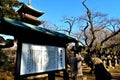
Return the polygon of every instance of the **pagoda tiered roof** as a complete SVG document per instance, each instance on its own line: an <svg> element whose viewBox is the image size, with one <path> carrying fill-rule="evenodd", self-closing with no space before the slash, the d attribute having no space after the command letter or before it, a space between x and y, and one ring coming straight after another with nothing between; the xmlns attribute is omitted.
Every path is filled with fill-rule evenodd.
<svg viewBox="0 0 120 80"><path fill-rule="evenodd" d="M45 13L43 12L35 9L31 6L28 6L23 3L23 4L19 10L17 11L20 15L21 17L21 21L29 23L37 26L43 23L43 21L37 19Z"/></svg>

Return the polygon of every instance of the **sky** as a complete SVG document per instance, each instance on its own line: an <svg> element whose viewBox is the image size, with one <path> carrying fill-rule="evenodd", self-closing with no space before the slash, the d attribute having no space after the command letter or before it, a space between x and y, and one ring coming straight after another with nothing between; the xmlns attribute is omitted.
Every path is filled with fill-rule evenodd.
<svg viewBox="0 0 120 80"><path fill-rule="evenodd" d="M31 6L36 9L44 12L46 14L44 14L38 19L48 21L49 23L54 24L58 26L66 26L64 27L69 28L68 24L66 24L60 20L64 19L63 18L63 16L72 16L77 17L85 14L86 13L86 9L84 8L82 4L83 0L31 0ZM87 0L86 3L86 4L91 11L96 12L100 12L106 14L108 14L108 17L116 18L120 18L120 11L119 7L120 3L120 0ZM72 28L73 32L78 30L80 29L76 26ZM21 2L25 2L23 3L28 4L28 0L19 0Z"/></svg>
<svg viewBox="0 0 120 80"><path fill-rule="evenodd" d="M79 16L85 14L85 10L86 11L82 4L82 1L84 0L31 0L31 6L36 9L44 12L45 14L40 17L40 19L46 20L56 24L60 23L63 16L76 16L74 17ZM111 17L115 17L120 18L120 11L119 7L120 3L120 0L87 0L86 3L86 4L89 8L90 10L95 11L101 12L107 14ZM23 3L28 4L28 0L19 0L21 2L25 2Z"/></svg>

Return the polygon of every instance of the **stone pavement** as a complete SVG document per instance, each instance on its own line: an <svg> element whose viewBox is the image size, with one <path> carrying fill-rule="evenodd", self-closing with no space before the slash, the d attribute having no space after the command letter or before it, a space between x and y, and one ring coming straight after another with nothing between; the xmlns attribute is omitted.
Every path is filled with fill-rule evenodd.
<svg viewBox="0 0 120 80"><path fill-rule="evenodd" d="M83 74L85 74L81 77L77 77L77 79L75 80L95 80L95 78L94 74L89 74L90 69L91 68L85 65L84 67L83 65ZM119 66L113 67L108 68L107 70L111 73L112 77L112 80L120 80L120 64ZM64 80L61 78L62 79L59 78L55 79L58 80ZM72 80L71 77L70 80Z"/></svg>
<svg viewBox="0 0 120 80"><path fill-rule="evenodd" d="M113 78L112 80L120 80L120 65L112 68L109 68L109 72L110 72Z"/></svg>
<svg viewBox="0 0 120 80"><path fill-rule="evenodd" d="M112 80L120 80L120 66L115 66L117 67L108 68L108 70L111 74L112 76ZM95 78L94 74L88 74L88 73L90 69L89 67L83 67L84 76L82 77L78 77L77 80L95 80Z"/></svg>

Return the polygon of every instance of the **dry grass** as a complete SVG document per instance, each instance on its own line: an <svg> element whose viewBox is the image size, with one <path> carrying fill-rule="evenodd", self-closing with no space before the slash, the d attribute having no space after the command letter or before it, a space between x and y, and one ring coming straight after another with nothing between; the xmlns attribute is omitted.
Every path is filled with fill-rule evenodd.
<svg viewBox="0 0 120 80"><path fill-rule="evenodd" d="M83 68L84 76L82 77L78 77L77 80L95 80L95 77L93 73L93 75L89 74L88 75L88 71L91 69L87 67L88 68ZM11 72L5 71L7 72L1 71L0 74L0 80L14 80L14 76ZM117 77L115 76L120 77L120 66L118 66L114 68L109 68L109 72L114 76ZM45 76L43 75L39 75L37 76L29 77L28 80L48 80L48 78L45 74ZM63 75L61 75L62 73L58 74L60 75L62 76L60 77L56 77L55 80L63 80L63 76L62 78ZM116 78L116 80L117 80L117 79Z"/></svg>
<svg viewBox="0 0 120 80"><path fill-rule="evenodd" d="M0 72L0 80L14 80L14 77L12 73L10 72Z"/></svg>

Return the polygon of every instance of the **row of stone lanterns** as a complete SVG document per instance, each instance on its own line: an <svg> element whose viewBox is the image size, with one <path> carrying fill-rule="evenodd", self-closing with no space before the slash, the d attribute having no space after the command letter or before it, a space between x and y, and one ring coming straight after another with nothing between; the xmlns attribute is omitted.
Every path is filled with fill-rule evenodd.
<svg viewBox="0 0 120 80"><path fill-rule="evenodd" d="M105 67L107 68L108 67L113 67L112 62L113 58L114 60L114 66L118 66L119 65L117 56L116 55L113 57L111 57L111 55L106 56L105 58L104 54L102 57L101 55L101 58ZM108 63L108 64L107 65L107 63Z"/></svg>

